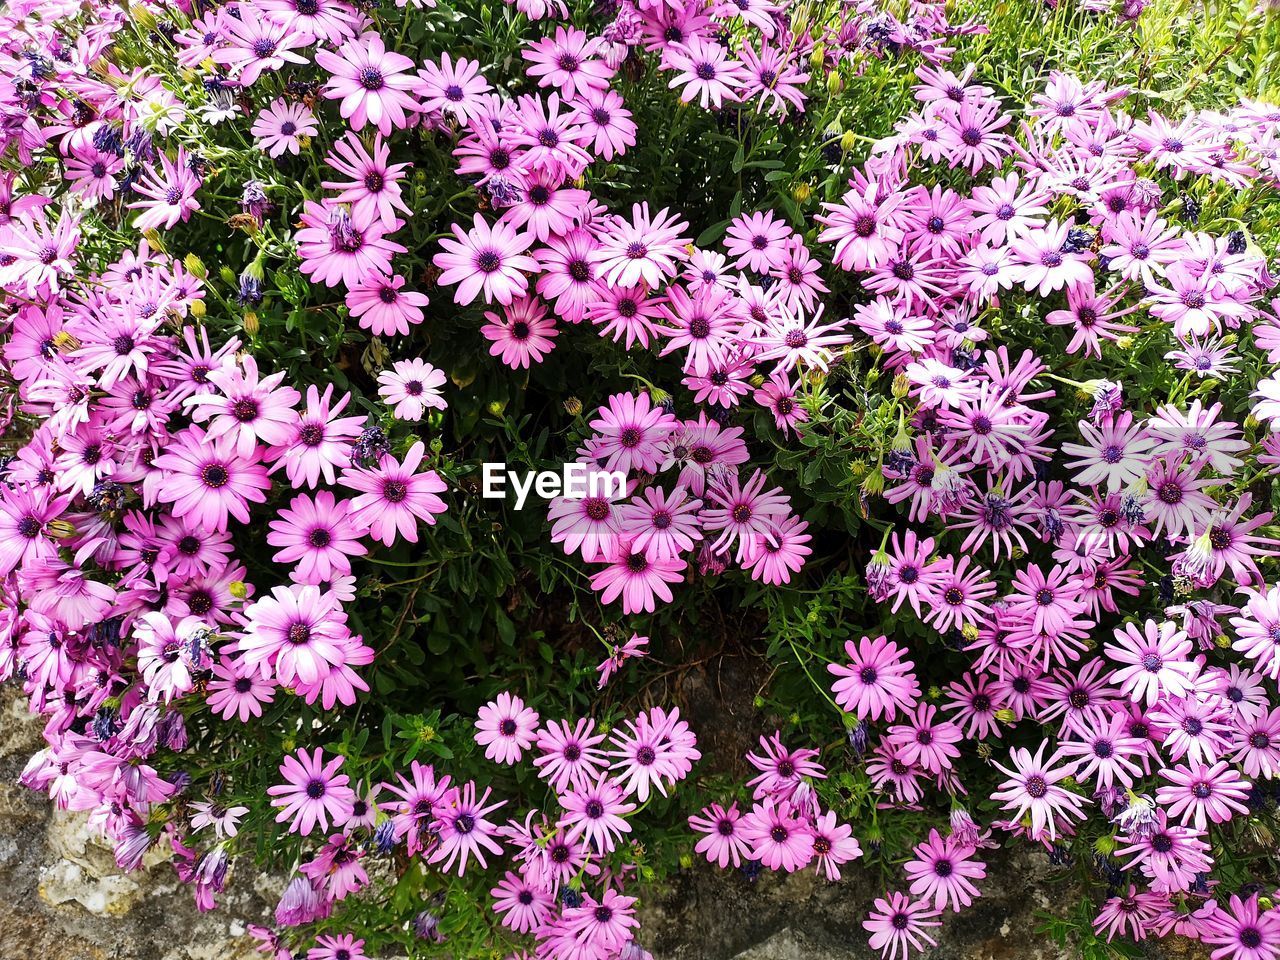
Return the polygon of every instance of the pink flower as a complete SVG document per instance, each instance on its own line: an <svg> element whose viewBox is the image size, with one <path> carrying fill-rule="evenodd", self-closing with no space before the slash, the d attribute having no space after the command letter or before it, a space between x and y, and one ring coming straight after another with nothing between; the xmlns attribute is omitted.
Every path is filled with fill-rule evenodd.
<svg viewBox="0 0 1280 960"><path fill-rule="evenodd" d="M226 16L222 21L226 43L212 51L211 57L215 62L229 67L237 82L244 87L250 86L266 71L277 71L287 63L305 65L307 61L305 57L293 52L294 48L306 46L314 41L308 33L298 31L293 22L264 16L255 4L239 3L235 6L236 16Z"/></svg>
<svg viewBox="0 0 1280 960"><path fill-rule="evenodd" d="M349 786L348 775L337 773L346 758L338 755L326 763L321 749L317 748L309 756L303 748L285 757L279 769L286 782L266 789L272 798L271 805L280 809L275 820L280 823L289 822L289 832L308 836L318 823L322 831L329 831L331 820L334 826L341 826L351 815L355 793Z"/></svg>
<svg viewBox="0 0 1280 960"><path fill-rule="evenodd" d="M860 844L852 835L852 828L847 824L838 823L834 812L827 811L814 819L810 827L812 837L814 870L833 882L841 878L839 866L863 856Z"/></svg>
<svg viewBox="0 0 1280 960"><path fill-rule="evenodd" d="M608 765L607 756L598 746L605 741L605 734L594 734L595 721L584 717L571 727L569 721L550 721L537 734L537 748L542 754L533 760L540 777L547 780L552 789L559 793L565 793L570 786L581 787L597 779L600 771Z"/></svg>
<svg viewBox="0 0 1280 960"><path fill-rule="evenodd" d="M441 56L440 65L428 60L418 72L418 82L414 90L423 100L423 110L430 112L449 113L460 119L478 119L483 115L482 98L493 88L480 72L480 63L464 58L452 59L449 52L445 51Z"/></svg>
<svg viewBox="0 0 1280 960"><path fill-rule="evenodd" d="M591 576L591 588L601 593L601 602L607 604L621 597L623 612L627 614L644 612L651 613L656 609L655 596L668 604L674 599L669 585L683 580L687 562L680 558L652 559L626 540L614 540L606 549L604 569Z"/></svg>
<svg viewBox="0 0 1280 960"><path fill-rule="evenodd" d="M313 498L304 494L294 497L288 507L279 510L279 519L271 521L266 543L281 548L271 558L278 563L297 563L297 576L305 583L322 584L351 572L350 557L366 555L367 549L359 540L360 532L350 518L350 501L337 500L331 492L322 489Z"/></svg>
<svg viewBox="0 0 1280 960"><path fill-rule="evenodd" d="M751 845L743 835L743 821L735 802L727 809L719 804L714 803L700 811L700 815L691 815L688 819L689 827L696 832L703 834L694 849L705 856L708 861L724 868L731 864L738 868L744 859L751 859Z"/></svg>
<svg viewBox="0 0 1280 960"><path fill-rule="evenodd" d="M209 422L205 439L215 442L225 437L234 440L236 453L245 460L253 456L259 444L280 445L289 438L296 415L294 408L302 397L296 389L281 385L285 371L274 373L260 379L256 360L250 355L241 360L242 368L233 365L210 372L209 381L219 392L193 395L184 400L184 406L193 409L192 419L197 422Z"/></svg>
<svg viewBox="0 0 1280 960"><path fill-rule="evenodd" d="M331 75L324 88L327 99L341 99L340 112L355 131L362 130L368 122L386 137L396 128L403 129L409 125L409 115L420 109L408 92L415 86L415 78L407 72L414 67L412 59L400 54L388 52L380 35L369 31L356 39L343 43L336 53L321 49L315 53L315 62Z"/></svg>
<svg viewBox="0 0 1280 960"><path fill-rule="evenodd" d="M202 208L195 195L201 184L201 178L193 171L186 150L179 146L176 159L172 161L164 154L160 154L160 170L158 174L154 166L149 169L148 174L135 182L133 190L147 199L128 204L128 208L142 211L133 221L134 228L140 230L165 228L171 230L177 223L189 220L192 212Z"/></svg>
<svg viewBox="0 0 1280 960"><path fill-rule="evenodd" d="M435 516L447 510L445 502L435 495L445 490L446 486L435 471L416 472L426 454L426 446L420 440L410 448L402 463L389 455L383 456L374 468L349 468L339 478L339 484L360 492L352 501L352 521L386 546L393 544L398 534L410 543L418 542L418 521L435 524Z"/></svg>
<svg viewBox="0 0 1280 960"><path fill-rule="evenodd" d="M1147 619L1140 630L1133 622L1115 630L1116 644L1107 644L1103 651L1113 660L1124 665L1112 675L1112 682L1135 701L1145 701L1148 708L1154 707L1161 696L1182 697L1190 692L1200 671L1200 665L1191 661L1192 641L1170 621L1160 623Z"/></svg>
<svg viewBox="0 0 1280 960"><path fill-rule="evenodd" d="M456 861L459 877L464 874L468 859L474 858L483 869L488 865L484 855L485 850L494 855L502 854L502 848L493 838L498 829L485 816L505 805L505 801L486 805L491 792L487 787L477 800L475 783L469 782L460 787L454 787L446 793L439 803L433 828L439 834L439 843L429 859L430 863L442 863L441 869L448 874Z"/></svg>
<svg viewBox="0 0 1280 960"><path fill-rule="evenodd" d="M303 274L330 287L341 285L356 290L370 276L388 276L392 274L391 254L406 252L406 248L385 238L389 231L383 221L376 217L376 211L358 206L349 209L344 206L307 200L299 220L305 225L295 235ZM395 221L391 229L398 227L400 221Z"/></svg>
<svg viewBox="0 0 1280 960"><path fill-rule="evenodd" d="M405 290L406 279L398 275L387 277L371 271L347 291L345 302L353 317L358 318L359 326L378 336L407 335L412 327L423 322L424 316L423 309L429 302L427 295L413 290Z"/></svg>
<svg viewBox="0 0 1280 960"><path fill-rule="evenodd" d="M244 612L245 626L236 645L246 665L268 669L282 685L289 687L299 684L314 686L345 661L353 643L344 612L332 593L311 585L296 585L274 587L269 595L248 606Z"/></svg>
<svg viewBox="0 0 1280 960"><path fill-rule="evenodd" d="M363 950L365 940L356 938L350 934L342 935L321 935L316 938L317 946L309 949L306 956L306 960L369 960Z"/></svg>
<svg viewBox="0 0 1280 960"><path fill-rule="evenodd" d="M602 776L597 782L577 786L568 793L560 795L559 802L566 814L557 823L557 828L568 829L570 838L582 838L595 850L603 854L613 851L621 840L622 834L631 832L631 827L624 817L636 809L635 804L625 802L625 793L617 783Z"/></svg>
<svg viewBox="0 0 1280 960"><path fill-rule="evenodd" d="M1280 914L1274 909L1261 909L1256 892L1244 900L1232 893L1228 906L1212 913L1202 925L1201 940L1214 947L1211 954L1213 960L1272 960L1280 956Z"/></svg>
<svg viewBox="0 0 1280 960"><path fill-rule="evenodd" d="M266 469L257 458L262 454L254 449L252 460L237 454L235 437L227 434L211 441L200 427L192 426L184 430L162 455L154 459L154 466L163 472L157 495L162 502L172 503L174 512L191 518L210 533L227 531L230 516L243 523L249 523L249 503L264 503L270 486Z"/></svg>
<svg viewBox="0 0 1280 960"><path fill-rule="evenodd" d="M481 215L475 214L471 231L465 231L456 223L450 225L456 239L445 238L441 240L442 251L434 256L433 263L443 271L439 279L442 285L458 285L454 298L455 303L465 305L470 303L483 291L486 304L496 302L506 305L526 292L528 283L524 273L538 273L537 261L524 254L535 240L530 233L520 233L500 220L491 227Z"/></svg>
<svg viewBox="0 0 1280 960"><path fill-rule="evenodd" d="M614 72L605 62L596 58L602 43L599 38L590 38L581 30L557 25L553 36L545 37L524 47L520 54L531 64L526 70L527 75L536 80L539 87L555 86L566 99L606 89Z"/></svg>
<svg viewBox="0 0 1280 960"><path fill-rule="evenodd" d="M509 870L504 877L489 893L494 899L493 910L501 916L503 925L518 933L531 933L543 927L552 915L555 899L541 884L529 882L518 873Z"/></svg>
<svg viewBox="0 0 1280 960"><path fill-rule="evenodd" d="M731 102L739 99L737 91L744 83L744 74L741 62L730 58L722 46L699 37L690 37L685 43L668 48L668 57L675 74L667 85L672 88L683 86L680 100L687 102L697 99L704 110L713 105L718 111L726 100Z"/></svg>
<svg viewBox="0 0 1280 960"><path fill-rule="evenodd" d="M674 277L677 272L676 263L685 259L684 246L691 241L682 235L689 225L665 208L651 216L647 202L633 204L631 222L618 216L601 235L600 268L602 279L615 286L633 287L643 281L651 288L661 287L664 278Z"/></svg>
<svg viewBox="0 0 1280 960"><path fill-rule="evenodd" d="M1031 838L1038 839L1047 836L1051 841L1057 837L1059 819L1071 818L1084 819L1082 804L1090 802L1057 784L1073 774L1075 764L1054 768L1059 756L1055 753L1046 761L1043 756L1048 743L1041 742L1034 755L1028 749L1015 747L1011 752L1012 769L997 763L993 765L1008 777L991 796L992 800L1001 801L1004 809L1013 811L1012 820L1016 821L1029 814L1031 818Z"/></svg>
<svg viewBox="0 0 1280 960"><path fill-rule="evenodd" d="M757 538L743 565L748 571L752 579L774 586L790 583L792 575L804 567L805 559L812 552L808 544L812 538L805 532L809 524L793 514L779 522L773 523L765 534Z"/></svg>
<svg viewBox="0 0 1280 960"><path fill-rule="evenodd" d="M643 658L649 653L647 649L649 638L633 633L630 638L623 643L611 648L610 656L600 663L597 668L600 675L598 683L598 689L602 689L627 660Z"/></svg>
<svg viewBox="0 0 1280 960"><path fill-rule="evenodd" d="M613 748L607 755L616 758L611 765L618 781L629 795L633 794L643 803L649 799L651 788L666 797L668 786L685 777L702 754L696 748L696 738L685 721L680 719L678 708L668 712L656 707L615 729L610 741Z"/></svg>
<svg viewBox="0 0 1280 960"><path fill-rule="evenodd" d="M726 233L725 247L730 257L735 258L734 265L737 269L749 269L763 275L782 263L785 252L785 242L795 233L784 220L776 219L773 210L767 210L762 213L742 214L731 222Z"/></svg>
<svg viewBox="0 0 1280 960"><path fill-rule="evenodd" d="M877 898L873 908L863 926L871 935L869 942L872 948L880 951L882 957L888 960L908 960L911 950L922 951L937 943L926 931L941 924L938 910L930 910L925 902L912 899L903 894L895 892L889 895L889 899Z"/></svg>
<svg viewBox="0 0 1280 960"><path fill-rule="evenodd" d="M972 903L980 894L973 881L986 877L986 869L983 863L970 859L975 851L973 847L958 843L952 838L942 838L936 829L931 829L927 841L914 846L915 859L905 864L905 871L911 882L910 893L926 900L932 898L934 908L940 910L949 903L953 911L958 912Z"/></svg>
<svg viewBox="0 0 1280 960"><path fill-rule="evenodd" d="M256 667L249 667L241 658L223 657L212 666L213 678L207 682L207 702L210 709L226 720L237 715L241 723L248 723L250 717L261 717L263 705L273 702L276 684L273 679L264 678Z"/></svg>
<svg viewBox="0 0 1280 960"><path fill-rule="evenodd" d="M1251 785L1223 760L1210 765L1202 761L1163 768L1159 775L1169 783L1158 788L1156 798L1171 817L1180 817L1182 824L1192 823L1198 831L1204 831L1209 823L1224 823L1236 814L1249 815L1249 809L1245 802Z"/></svg>
<svg viewBox="0 0 1280 960"><path fill-rule="evenodd" d="M597 418L588 424L601 437L593 452L596 458L603 459L605 469L620 471L626 473L637 469L656 474L660 463L660 445L677 425L676 417L659 407L653 406L647 393L633 394L621 393L610 396L607 405L598 409Z"/></svg>
<svg viewBox="0 0 1280 960"><path fill-rule="evenodd" d="M793 872L805 866L814 856L813 837L809 826L786 801L776 802L771 796L756 804L742 819L742 838L751 845L751 858L759 861L770 869Z"/></svg>
<svg viewBox="0 0 1280 960"><path fill-rule="evenodd" d="M882 635L873 640L865 636L856 644L851 640L845 642L845 652L851 661L849 665L829 664L827 670L839 678L832 687L838 704L861 720L893 719L898 710L907 711L913 708L920 695L920 688L912 671L913 661L904 659L906 651Z"/></svg>
<svg viewBox="0 0 1280 960"><path fill-rule="evenodd" d="M322 185L325 189L337 191L336 202L352 204L353 216L360 222L379 221L386 232L392 232L400 226L397 211L408 217L412 212L402 199L400 183L410 163L389 163L390 149L380 134L375 135L370 148L354 133L347 133L333 145L331 152L325 156L325 163L345 176L346 180L324 181Z"/></svg>
<svg viewBox="0 0 1280 960"><path fill-rule="evenodd" d="M496 699L480 707L476 724L475 742L485 747L485 758L509 766L519 761L525 751L534 744L539 721L538 713L524 704L523 700L503 690Z"/></svg>
<svg viewBox="0 0 1280 960"><path fill-rule="evenodd" d="M500 357L503 363L513 369L528 369L532 364L540 363L555 346L554 340L559 333L553 318L548 316L545 304L536 296L518 298L502 308L501 313L486 311L483 315L488 322L481 327L481 333L490 343L489 352L491 356Z"/></svg>
<svg viewBox="0 0 1280 960"><path fill-rule="evenodd" d="M396 362L391 370L384 370L378 375L379 395L385 403L392 407L394 416L401 420L419 421L428 409L446 409L447 405L439 391L447 379L445 373L420 359L415 359Z"/></svg>

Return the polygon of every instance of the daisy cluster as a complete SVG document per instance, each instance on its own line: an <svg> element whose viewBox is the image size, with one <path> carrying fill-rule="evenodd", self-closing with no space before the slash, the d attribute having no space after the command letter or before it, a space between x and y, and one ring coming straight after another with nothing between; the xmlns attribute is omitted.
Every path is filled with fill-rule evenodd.
<svg viewBox="0 0 1280 960"><path fill-rule="evenodd" d="M1211 393L1238 371L1243 330L1269 355L1277 318L1266 294L1274 285L1264 255L1240 232L1217 235L1197 229L1193 199L1181 193L1182 224L1168 219L1170 192L1194 180L1235 190L1276 177L1277 108L1258 102L1170 119L1124 112L1125 91L1059 74L1031 102L1015 135L999 100L967 70L922 72L915 94L923 106L880 143L843 198L819 218L838 265L857 274L873 301L857 307L851 321L879 346L904 408L902 430L880 463L873 489L907 513L908 528L888 527L865 572L874 601L914 617L967 657L965 676L925 696L908 646L883 636L848 641L831 690L859 750L870 748L865 773L891 803L914 808L940 787L957 805L948 837L933 831L905 867L910 889L879 900L866 925L874 945L892 958L929 945L941 910L960 911L977 897L985 866L973 858L998 830L1062 853L1090 815L1113 824L1095 847L1110 892L1093 924L1099 935L1142 939L1174 932L1206 941L1219 957L1271 957L1280 952L1280 917L1259 905L1259 893L1217 902L1214 852L1232 844L1230 824L1274 802L1273 776L1280 771L1280 713L1271 688L1280 674L1279 592L1258 567L1280 547L1249 486L1276 464L1275 434L1249 439L1277 415L1275 378L1264 379L1235 419ZM1017 291L1065 299L1043 322L1068 329L1067 355L1100 356L1107 341L1127 348L1139 332L1161 331L1174 346L1165 356L1182 375L1166 403L1135 401L1120 381L1063 378L1032 350L1012 351L981 324L983 312ZM993 813L981 833L961 800L969 793L959 761L971 744L1004 779L974 802ZM994 174L966 192L911 183L921 159ZM1043 406L1065 383L1084 414L1074 425L1055 424ZM999 744L1027 721L1043 733L1031 746ZM1148 583L1160 600L1152 615L1131 615Z"/></svg>
<svg viewBox="0 0 1280 960"><path fill-rule="evenodd" d="M279 771L284 782L267 790L279 821L304 837L317 829L329 835L316 854L301 864L277 905L274 918L281 929L329 918L336 904L371 883L362 860L399 848L461 878L470 866L483 872L494 855L510 865L490 892L493 910L512 934L533 936L539 957L648 957L635 939L637 897L624 895L631 871L614 869L609 856L630 843L631 817L654 796L666 796L700 757L695 737L677 710L651 709L605 733L590 719L546 721L520 698L505 692L479 710L474 737L488 760L511 767L533 750L533 766L555 802L550 808L532 808L502 823L494 816L508 801L491 801L491 789L471 781L455 783L433 765L412 761L407 772L367 790L357 790L342 769L345 757L301 750L286 758ZM421 939L444 943L439 917L427 907L414 918L414 928ZM280 957L292 955L278 930L252 927L264 950ZM193 875L198 901L221 890L221 874L198 868ZM233 831L243 808L224 812L218 826Z"/></svg>
<svg viewBox="0 0 1280 960"><path fill-rule="evenodd" d="M916 813L952 808L949 823L914 843L903 890L876 900L864 927L889 960L931 944L943 914L971 906L987 874L981 852L1008 834L1062 858L1088 840L1106 893L1095 924L1097 936L1199 937L1232 960L1278 960L1280 919L1262 888L1228 889L1215 870L1273 804L1280 769L1280 588L1266 579L1279 550L1262 481L1280 465L1280 301L1260 242L1225 215L1199 221L1280 176L1280 108L1254 99L1177 116L1134 107L1139 95L1052 71L1023 104L988 84L956 50L988 32L977 20L951 24L941 5L868 1L788 8L769 0L620 0L587 15L558 0L521 0L468 18L480 39L450 50L462 12L415 0L394 7L342 0L138 3L19 0L0 11L0 680L14 680L45 731L21 782L86 815L126 870L167 855L203 910L225 890L236 854L256 848L291 873L273 925L252 929L273 960L365 960L367 943L452 956L528 948L539 960L646 960L636 937L639 882L653 878L639 815L665 813L701 758L695 735L673 705L625 704L587 717L571 691L502 692L457 736L458 716L407 719L387 703L426 655L403 631L479 593L413 558L431 548L444 566L481 550L498 521L478 518L463 481L476 448L464 428L505 404L482 395L447 334L467 325L481 346L467 362L538 396L536 377L604 352L618 376L563 408L554 456L625 476L610 494L555 498L548 508L542 569L567 568L572 620L661 616L694 577L752 600L818 593L835 557L863 556L834 511L812 503L849 503L883 537L864 571L869 620L818 684L821 706L838 710L849 746L787 748L780 729L745 760L758 772L688 819L699 852L718 864L836 879L865 852L832 784L859 776L883 806ZM791 175L759 145L770 137L805 139L805 171L788 190L741 188L728 210L651 203L623 181L663 180L671 131L642 128L655 102L737 148L732 175L783 185ZM863 408L851 429L873 462L820 497L789 479L785 454L816 449L832 438L839 377L857 379ZM844 85L882 61L895 64L909 108L888 138L842 129ZM609 623L600 689L649 646ZM960 679L932 688L934 673L909 637L929 637L966 665ZM1149 348L1175 373L1167 390L1115 361ZM345 912L413 909L411 919L358 930ZM513 457L536 444L507 418ZM245 759L237 742L263 735L266 756ZM1118 10L1124 29L1143 12L1140 0Z"/></svg>

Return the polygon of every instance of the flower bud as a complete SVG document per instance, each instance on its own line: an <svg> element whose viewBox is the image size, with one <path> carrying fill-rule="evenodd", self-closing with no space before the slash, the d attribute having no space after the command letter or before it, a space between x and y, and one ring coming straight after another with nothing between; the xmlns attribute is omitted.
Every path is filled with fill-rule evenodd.
<svg viewBox="0 0 1280 960"><path fill-rule="evenodd" d="M131 18L145 31L149 31L154 30L157 21L154 15L144 7L140 5L131 5L129 11Z"/></svg>
<svg viewBox="0 0 1280 960"><path fill-rule="evenodd" d="M827 75L827 81L826 85L830 95L837 96L843 92L845 84L841 75L838 71L834 71Z"/></svg>
<svg viewBox="0 0 1280 960"><path fill-rule="evenodd" d="M244 331L251 336L256 335L260 329L260 324L258 316L254 311L246 311L243 317L242 324Z"/></svg>
<svg viewBox="0 0 1280 960"><path fill-rule="evenodd" d="M582 413L583 407L581 400L575 396L570 396L564 400L562 405L566 413L576 417Z"/></svg>
<svg viewBox="0 0 1280 960"><path fill-rule="evenodd" d="M188 253L184 259L184 264L188 272L197 278L203 280L207 278L208 274L207 268L204 263L199 257L192 253Z"/></svg>
<svg viewBox="0 0 1280 960"><path fill-rule="evenodd" d="M55 519L49 521L46 525L48 532L57 539L71 539L77 535L76 527L68 521L60 519Z"/></svg>
<svg viewBox="0 0 1280 960"><path fill-rule="evenodd" d="M159 233L154 229L144 229L142 234L152 248L162 253L167 253L167 248Z"/></svg>
<svg viewBox="0 0 1280 960"><path fill-rule="evenodd" d="M189 309L192 316L198 318L196 319L203 318L206 314L206 308L203 300L194 300L191 304Z"/></svg>
<svg viewBox="0 0 1280 960"><path fill-rule="evenodd" d="M856 143L856 134L852 131L847 131L841 136L840 145L842 151L847 152L853 149Z"/></svg>
<svg viewBox="0 0 1280 960"><path fill-rule="evenodd" d="M792 197L798 202L803 203L808 201L812 195L812 188L808 182L799 182L792 189Z"/></svg>
<svg viewBox="0 0 1280 960"><path fill-rule="evenodd" d="M245 600L248 595L246 584L242 581L237 580L231 582L228 586L228 591L234 599Z"/></svg>
<svg viewBox="0 0 1280 960"><path fill-rule="evenodd" d="M911 384L905 373L901 373L896 374L892 382L891 391L893 396L898 399L904 399L909 393Z"/></svg>
<svg viewBox="0 0 1280 960"><path fill-rule="evenodd" d="M65 331L60 331L53 336L53 345L58 348L60 352L70 352L80 348L81 342L73 335Z"/></svg>

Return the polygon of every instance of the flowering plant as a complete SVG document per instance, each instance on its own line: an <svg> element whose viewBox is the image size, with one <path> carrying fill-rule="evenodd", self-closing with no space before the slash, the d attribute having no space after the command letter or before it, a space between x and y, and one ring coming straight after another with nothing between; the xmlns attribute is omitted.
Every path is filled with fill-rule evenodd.
<svg viewBox="0 0 1280 960"><path fill-rule="evenodd" d="M19 0L0 13L0 270L5 456L0 494L0 677L21 685L47 741L21 778L101 831L125 870L161 850L206 910L251 858L289 876L272 921L250 931L275 960L360 960L385 955L641 960L643 899L697 856L722 869L879 873L886 886L864 921L871 946L893 960L932 945L946 917L981 897L990 847L1030 844L1076 876L1091 919L1066 931L1084 949L1176 933L1238 960L1280 958L1272 835L1280 767L1280 615L1273 477L1280 465L1280 305L1269 263L1280 237L1280 107L1261 95L1274 66L1272 13L1243 8L1200 20L1138 0L983 4L671 0L364 3L360 0L146 0L135 5ZM759 744L736 754L700 743L682 676L728 657L752 665ZM480 496L481 465L537 471L579 462L622 481L524 508Z"/></svg>

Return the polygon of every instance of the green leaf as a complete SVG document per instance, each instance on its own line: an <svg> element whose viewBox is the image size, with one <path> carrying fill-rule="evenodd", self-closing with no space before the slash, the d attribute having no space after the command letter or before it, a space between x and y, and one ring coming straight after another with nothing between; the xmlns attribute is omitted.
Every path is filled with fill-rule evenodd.
<svg viewBox="0 0 1280 960"><path fill-rule="evenodd" d="M717 241L725 233L730 222L729 220L722 220L704 229L698 236L695 241L695 245L699 247L705 247Z"/></svg>

